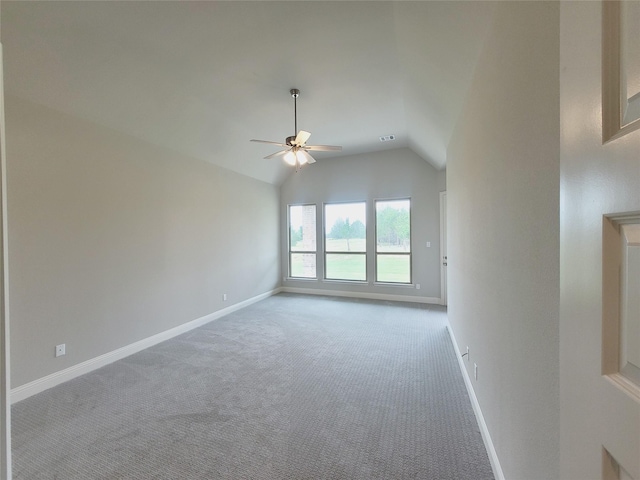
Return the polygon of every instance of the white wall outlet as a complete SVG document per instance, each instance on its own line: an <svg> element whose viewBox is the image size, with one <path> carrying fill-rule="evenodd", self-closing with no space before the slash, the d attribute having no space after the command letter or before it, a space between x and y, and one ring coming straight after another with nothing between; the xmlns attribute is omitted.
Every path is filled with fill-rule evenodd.
<svg viewBox="0 0 640 480"><path fill-rule="evenodd" d="M55 357L64 356L66 353L66 344L60 344L55 347Z"/></svg>
<svg viewBox="0 0 640 480"><path fill-rule="evenodd" d="M227 295L225 292L223 295L223 301L227 301Z"/></svg>
<svg viewBox="0 0 640 480"><path fill-rule="evenodd" d="M431 242L429 241L426 242L426 247L429 248L431 247Z"/></svg>
<svg viewBox="0 0 640 480"><path fill-rule="evenodd" d="M474 377L477 382L478 379L478 367L476 363L474 363Z"/></svg>
<svg viewBox="0 0 640 480"><path fill-rule="evenodd" d="M419 290L421 287L422 286L418 283L418 285L417 283L415 287L417 287L415 288Z"/></svg>

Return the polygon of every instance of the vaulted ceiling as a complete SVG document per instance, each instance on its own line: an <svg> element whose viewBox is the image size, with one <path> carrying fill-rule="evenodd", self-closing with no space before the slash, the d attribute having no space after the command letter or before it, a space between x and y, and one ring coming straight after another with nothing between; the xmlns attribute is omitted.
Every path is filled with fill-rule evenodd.
<svg viewBox="0 0 640 480"><path fill-rule="evenodd" d="M279 159L263 160L278 147L248 142L253 138L281 141L294 134L292 86L302 91L298 103L298 128L312 132L309 143L343 145L342 153L313 153L317 159L407 146L438 169L445 168L447 145L468 89L493 9L491 2L286 1L282 2L146 1L13 2L4 0L0 8L6 95L14 95L95 122L181 153L278 185L292 170ZM394 134L397 140L381 144L379 136Z"/></svg>

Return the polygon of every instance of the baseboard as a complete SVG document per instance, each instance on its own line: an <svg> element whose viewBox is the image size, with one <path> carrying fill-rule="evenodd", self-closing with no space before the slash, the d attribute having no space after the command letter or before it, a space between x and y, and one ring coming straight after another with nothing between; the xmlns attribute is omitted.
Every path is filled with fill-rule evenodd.
<svg viewBox="0 0 640 480"><path fill-rule="evenodd" d="M126 346L94 358L12 389L10 395L10 400L12 404L60 384L109 364L196 328L283 291L280 287L259 295L183 324Z"/></svg>
<svg viewBox="0 0 640 480"><path fill-rule="evenodd" d="M464 361L459 350L452 328L448 324L447 329L451 338L455 352L464 380L478 423L480 430L489 458L492 468L494 476L496 480L505 480L503 472L494 446L472 385L472 383L464 364Z"/></svg>
<svg viewBox="0 0 640 480"><path fill-rule="evenodd" d="M385 294L362 292L313 289L308 288L286 287L282 287L282 292L289 293L310 294L315 295L370 299L377 300L394 301L418 303L431 304L441 304L440 298L432 297L425 297Z"/></svg>

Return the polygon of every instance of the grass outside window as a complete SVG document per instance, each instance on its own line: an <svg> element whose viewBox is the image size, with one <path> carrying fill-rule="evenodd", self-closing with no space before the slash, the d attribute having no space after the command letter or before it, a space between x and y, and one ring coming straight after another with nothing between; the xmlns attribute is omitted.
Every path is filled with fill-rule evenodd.
<svg viewBox="0 0 640 480"><path fill-rule="evenodd" d="M376 219L376 282L389 283L410 284L412 280L411 275L411 232L410 199L402 199L398 200L375 201Z"/></svg>

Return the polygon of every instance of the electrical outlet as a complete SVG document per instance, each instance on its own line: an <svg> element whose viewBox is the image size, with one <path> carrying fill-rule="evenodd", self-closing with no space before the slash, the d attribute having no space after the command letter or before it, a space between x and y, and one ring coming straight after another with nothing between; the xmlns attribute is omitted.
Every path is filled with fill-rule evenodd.
<svg viewBox="0 0 640 480"><path fill-rule="evenodd" d="M422 286L418 283L419 284L416 284L415 288L419 290L421 287Z"/></svg>
<svg viewBox="0 0 640 480"><path fill-rule="evenodd" d="M469 361L469 346L467 346L466 349L466 353L467 361Z"/></svg>
<svg viewBox="0 0 640 480"><path fill-rule="evenodd" d="M223 301L227 301L227 295L225 292L223 295Z"/></svg>
<svg viewBox="0 0 640 480"><path fill-rule="evenodd" d="M429 248L431 247L431 242L429 241L427 242L426 243L426 247Z"/></svg>
<svg viewBox="0 0 640 480"><path fill-rule="evenodd" d="M474 377L477 382L478 379L478 367L476 363L474 363Z"/></svg>
<svg viewBox="0 0 640 480"><path fill-rule="evenodd" d="M55 347L55 357L64 356L66 353L66 344L60 344Z"/></svg>

